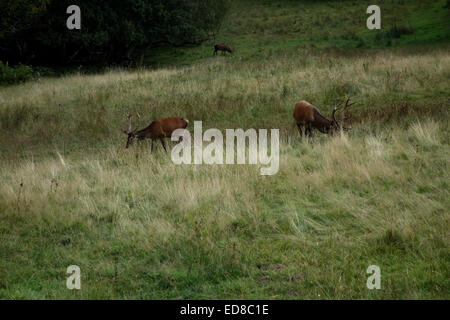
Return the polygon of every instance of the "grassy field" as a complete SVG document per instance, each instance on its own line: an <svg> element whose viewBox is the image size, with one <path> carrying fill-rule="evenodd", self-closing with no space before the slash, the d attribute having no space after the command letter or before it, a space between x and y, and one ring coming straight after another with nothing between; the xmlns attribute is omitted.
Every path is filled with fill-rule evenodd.
<svg viewBox="0 0 450 320"><path fill-rule="evenodd" d="M277 35L273 21L287 21L293 6L309 8L297 14L320 16L325 7L336 8L325 13L338 16L338 11L365 24L365 5L359 19L333 2L281 2L274 3L235 2L227 18L231 25L220 31L224 39L241 30L248 30L233 43L240 48L233 57L201 57L209 46L161 51L148 59L161 58L162 69L113 70L97 75L74 75L58 78L48 78L0 89L0 240L0 298L5 299L213 299L240 298L255 299L449 299L449 270L449 159L450 155L449 106L450 57L448 40L436 45L418 45L433 42L444 33L436 25L429 33L415 27L415 34L427 33L412 46L394 41L395 48L346 48L328 40L319 48L294 44L295 34ZM275 176L261 176L256 165L175 165L159 146L152 155L147 142L125 150L126 112L139 112L141 128L154 118L177 116L203 121L203 128L280 128L280 171ZM299 100L308 100L329 117L334 99L350 95L358 104L352 107L351 131L333 136L316 133L314 138L300 141L292 119L293 105ZM415 7L436 15L444 15L444 0L430 5L417 1L400 1L398 6L421 22ZM81 267L81 290L66 289L66 267L74 264ZM368 290L366 268L373 264L381 266L382 290ZM314 40L326 31L321 24L309 30ZM259 22L268 29L249 34ZM173 54L175 66L168 66L165 61ZM357 1L347 2L351 13Z"/></svg>
<svg viewBox="0 0 450 320"><path fill-rule="evenodd" d="M216 37L216 43L226 43L235 49L234 60L251 61L266 59L272 60L279 55L291 54L296 56L303 48L310 52L326 49L354 49L383 48L403 46L421 47L425 45L446 43L450 42L448 23L450 19L450 5L447 0L428 1L406 0L399 1L383 0L375 2L381 8L381 31L367 30L366 19L370 16L365 12L368 6L374 4L371 0L348 1L310 0L303 1L245 0L232 1L232 5ZM212 39L199 46L188 48L163 47L151 51L144 61L154 66L172 66L189 65L212 56L214 40Z"/></svg>

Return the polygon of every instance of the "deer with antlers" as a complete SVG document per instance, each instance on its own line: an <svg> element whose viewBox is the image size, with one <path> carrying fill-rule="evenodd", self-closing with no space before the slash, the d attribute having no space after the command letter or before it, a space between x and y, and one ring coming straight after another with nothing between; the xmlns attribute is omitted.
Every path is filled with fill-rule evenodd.
<svg viewBox="0 0 450 320"><path fill-rule="evenodd" d="M131 130L131 113L128 116L128 129L123 131L124 133L128 135L126 146L126 148L132 145L135 139L139 140L143 140L148 138L152 140L151 152L153 150L154 144L154 140L159 139L165 151L167 152L165 143L164 138L170 138L173 132L177 129L185 129L189 122L187 119L179 117L171 117L152 121L146 128L137 131L137 127L133 130ZM137 118L140 118L139 114Z"/></svg>
<svg viewBox="0 0 450 320"><path fill-rule="evenodd" d="M343 111L355 103L349 103L351 98L348 98L343 108L341 108L342 101L336 100L332 114L332 120L328 119L321 114L317 108L310 103L306 101L300 101L296 103L294 110L293 116L301 137L303 136L303 127L305 127L305 135L307 134L312 138L312 127L313 127L323 133L332 133L341 128L348 131L348 128L343 127L343 124L338 122L335 117L336 112L339 110Z"/></svg>

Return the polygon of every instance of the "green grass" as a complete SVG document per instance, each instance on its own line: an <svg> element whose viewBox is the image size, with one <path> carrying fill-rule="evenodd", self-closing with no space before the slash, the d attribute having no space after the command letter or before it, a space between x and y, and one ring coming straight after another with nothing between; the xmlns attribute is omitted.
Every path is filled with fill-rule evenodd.
<svg viewBox="0 0 450 320"><path fill-rule="evenodd" d="M348 49L323 46L324 50L305 46L295 47L295 37L276 35L269 29L244 47L246 34L239 36L239 53L232 57L199 57L210 48L179 49L174 66L158 69L112 70L96 75L73 75L0 88L0 263L0 298L5 299L220 299L449 299L449 170L450 142L448 108L450 60L447 41L438 46L382 48ZM159 147L152 155L146 142L125 150L126 112L141 114L140 128L156 117L179 116L203 121L203 128L280 128L280 170L275 176L260 176L259 166L229 165L176 166ZM329 117L334 99L350 95L358 104L352 107L351 132L330 136L316 133L314 138L300 142L292 121L293 104L302 99L310 101ZM342 7L335 2L309 2L302 4L295 2L262 3L236 2L227 19L232 22L223 34L245 30L249 33L263 20L283 22L299 5L309 9L302 14L316 16L330 6L329 15L338 15ZM66 268L73 264L81 266L81 291L66 289ZM367 290L367 267L373 264L381 266L382 290ZM432 11L427 3L403 1L413 7ZM326 31L318 25L309 31L316 37ZM250 55L254 43L264 45L261 52ZM436 26L428 35L441 33ZM251 18L244 20L244 8Z"/></svg>
<svg viewBox="0 0 450 320"><path fill-rule="evenodd" d="M232 1L232 5L216 38L216 43L226 43L236 50L234 59L249 61L264 59L279 54L290 54L295 55L301 53L301 49L313 50L348 49L362 49L411 46L417 47L433 44L437 46L450 40L448 21L450 17L450 9L446 7L446 1L421 1L413 0L395 1L385 0L377 2L381 10L382 30L367 30L366 21L369 16L366 12L367 7L373 3L369 1L260 1L248 0L246 1ZM213 52L213 39L200 45L189 48L177 48L165 47L152 49L145 59L146 63L154 66L187 65L210 58ZM412 33L395 36L391 32L396 27L407 28Z"/></svg>

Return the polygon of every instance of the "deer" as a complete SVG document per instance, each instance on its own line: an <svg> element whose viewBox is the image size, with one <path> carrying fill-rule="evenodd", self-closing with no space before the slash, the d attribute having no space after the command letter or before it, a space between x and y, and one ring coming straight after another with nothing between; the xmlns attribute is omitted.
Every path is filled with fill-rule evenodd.
<svg viewBox="0 0 450 320"><path fill-rule="evenodd" d="M334 132L341 128L344 130L349 130L341 124L339 124L335 117L336 112L340 109L342 101L335 100L334 108L332 114L332 121L323 116L315 106L310 103L303 100L296 103L294 110L293 116L301 137L303 136L303 125L305 128L305 135L307 134L312 138L312 127L313 127L323 133L329 134ZM355 103L349 103L351 98L348 98L342 110L343 111Z"/></svg>
<svg viewBox="0 0 450 320"><path fill-rule="evenodd" d="M215 44L214 47L214 51L213 55L217 55L217 51L222 51L223 53L228 52L231 54L233 54L233 50L228 47L227 45L223 44Z"/></svg>
<svg viewBox="0 0 450 320"><path fill-rule="evenodd" d="M189 122L187 119L180 117L171 117L152 121L146 128L137 131L137 127L133 130L131 130L131 114L128 114L128 129L123 131L128 136L126 146L128 149L134 142L134 140L143 140L148 138L152 140L151 151L153 153L154 144L154 140L159 139L166 153L167 153L166 145L164 139L165 138L170 138L173 132L177 129L184 129L188 126Z"/></svg>

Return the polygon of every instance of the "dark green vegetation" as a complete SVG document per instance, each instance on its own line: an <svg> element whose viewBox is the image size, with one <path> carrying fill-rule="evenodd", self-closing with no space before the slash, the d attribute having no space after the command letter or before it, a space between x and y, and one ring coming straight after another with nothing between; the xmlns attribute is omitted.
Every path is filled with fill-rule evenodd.
<svg viewBox="0 0 450 320"><path fill-rule="evenodd" d="M217 42L227 42L238 51L231 57L212 57L212 45L162 50L148 60L171 67L159 69L113 70L96 75L76 74L59 78L44 78L0 89L0 275L0 297L6 299L87 298L110 299L173 298L364 299L449 299L449 171L450 144L448 92L450 73L449 40L430 16L444 16L446 2L382 1L380 6L397 6L408 14L398 18L397 30L388 28L373 33L365 29L365 2L259 2L235 1L217 37ZM161 149L150 156L148 143L125 150L126 112L141 113L140 127L152 119L174 115L203 121L203 128L280 128L280 171L274 176L259 176L259 166L176 166ZM348 95L359 103L352 108L351 132L333 137L321 135L301 143L293 126L293 105L302 98L313 103L327 116L331 113L333 99ZM301 42L287 31L276 36L273 30L292 30L290 15L320 17L326 14L370 40L381 34L379 48L355 48L353 41L337 37L346 33L339 27L327 29L326 24L305 22L309 40ZM83 289L72 292L65 287L67 266L74 264L81 267ZM382 290L366 289L367 267L372 264L381 266ZM326 30L337 36L316 42ZM392 45L403 44L395 48L386 48L386 37L392 37ZM233 29L242 33L229 39ZM422 20L418 12L431 13ZM391 11L383 13L388 23ZM430 26L421 30L418 23Z"/></svg>
<svg viewBox="0 0 450 320"><path fill-rule="evenodd" d="M107 65L112 63L129 62L137 63L144 49L163 44L178 45L199 43L208 36L209 32L214 32L216 24L220 22L227 8L227 1L219 0L120 0L80 0L76 2L81 10L81 30L67 30L66 21L69 16L66 12L67 8L74 3L67 0L16 0L14 1L1 1L0 6L1 17L0 22L0 60L7 61L11 64L20 63L37 65L76 66L83 64Z"/></svg>
<svg viewBox="0 0 450 320"><path fill-rule="evenodd" d="M31 79L33 75L33 71L31 67L24 65L20 64L12 67L7 64L8 63L4 64L1 60L0 63L0 84L11 84L25 82Z"/></svg>

